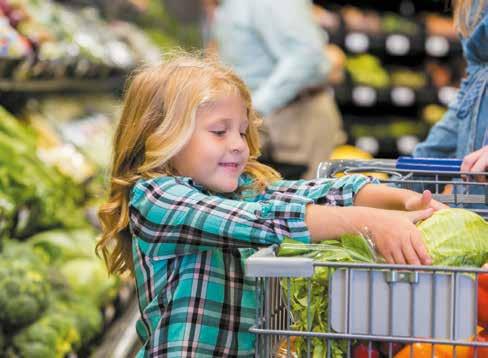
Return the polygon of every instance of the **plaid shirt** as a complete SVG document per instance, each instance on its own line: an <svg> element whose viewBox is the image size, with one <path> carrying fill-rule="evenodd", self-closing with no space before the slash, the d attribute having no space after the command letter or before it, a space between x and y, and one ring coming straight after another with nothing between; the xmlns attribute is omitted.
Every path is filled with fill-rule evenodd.
<svg viewBox="0 0 488 358"><path fill-rule="evenodd" d="M255 320L256 299L255 294L255 281L245 277L243 261L260 247L280 243L286 236L309 244L310 238L304 219L306 205L312 203L343 206L352 205L354 195L370 180L363 176L356 175L333 180L327 179L308 181L278 181L268 187L263 193L256 195L246 192L239 196L213 195L187 177L161 177L154 179L138 181L132 190L130 204L130 227L133 237L133 254L136 284L141 316L136 325L137 331L144 345L137 357L211 357L215 356L236 357L254 357L254 335L248 332ZM243 174L239 184L249 183L249 178Z"/></svg>

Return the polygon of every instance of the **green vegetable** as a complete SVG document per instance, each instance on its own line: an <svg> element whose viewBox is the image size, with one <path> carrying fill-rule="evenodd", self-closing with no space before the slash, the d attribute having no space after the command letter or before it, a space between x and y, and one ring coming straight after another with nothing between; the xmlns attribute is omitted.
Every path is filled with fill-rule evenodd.
<svg viewBox="0 0 488 358"><path fill-rule="evenodd" d="M328 302L328 276L334 271L326 267L316 267L312 279L298 278L289 279L290 284L291 310L294 321L292 329L300 331L328 332L327 322ZM289 239L284 240L279 249L278 256L291 256L298 255L312 258L317 261L326 262L365 262L374 263L375 255L371 247L363 237L356 235L343 235L340 240L331 240L323 241L319 244L308 245ZM326 345L322 339L312 338L311 342L313 357L326 357L327 351ZM335 340L330 343L332 357L343 357L347 349L347 342ZM296 341L297 352L304 352L307 347L307 341L299 336ZM311 292L310 309L310 326L307 326L308 318L308 289L309 283ZM283 280L281 283L284 290L288 291L288 280Z"/></svg>
<svg viewBox="0 0 488 358"><path fill-rule="evenodd" d="M348 57L346 64L346 68L355 83L364 85L368 85L377 88L384 88L390 86L390 78L388 72L382 67L381 63L377 57L367 54L363 54L352 57Z"/></svg>
<svg viewBox="0 0 488 358"><path fill-rule="evenodd" d="M33 358L62 358L68 353L72 351L74 346L79 343L79 336L76 330L75 322L72 318L61 313L53 312L49 312L34 323L15 334L12 339L12 345L17 356Z"/></svg>
<svg viewBox="0 0 488 358"><path fill-rule="evenodd" d="M95 257L96 233L90 229L79 229L77 230L56 230L46 231L30 237L28 243L34 247L35 251L42 255L46 255L50 263L61 263L75 258L86 257Z"/></svg>
<svg viewBox="0 0 488 358"><path fill-rule="evenodd" d="M472 211L458 208L451 208L436 212L426 220L416 225L422 233L429 252L433 260L433 265L450 266L474 266L479 267L488 261L488 224L483 218Z"/></svg>
<svg viewBox="0 0 488 358"><path fill-rule="evenodd" d="M66 278L70 287L75 294L85 298L98 307L100 307L114 299L117 292L119 280L113 276L108 276L104 263L99 258L78 258L66 262L60 267L60 271Z"/></svg>
<svg viewBox="0 0 488 358"><path fill-rule="evenodd" d="M0 214L2 218L0 224L0 232L7 232L10 236L23 238L39 230L60 226L71 227L79 227L84 220L83 213L79 205L84 199L83 188L75 183L69 178L63 175L55 168L47 165L37 157L36 137L30 128L22 124L0 106Z"/></svg>
<svg viewBox="0 0 488 358"><path fill-rule="evenodd" d="M2 264L0 268L0 324L6 327L21 327L32 322L38 318L47 307L48 303L48 294L49 288L44 276L37 271L27 268L18 262L1 258Z"/></svg>
<svg viewBox="0 0 488 358"><path fill-rule="evenodd" d="M79 336L79 340L80 346L75 347L77 348L87 344L99 334L103 327L103 317L99 308L94 305L89 301L86 301L81 298L73 298L68 301L59 301L53 305L54 310L61 313L66 317L70 317Z"/></svg>
<svg viewBox="0 0 488 358"><path fill-rule="evenodd" d="M0 257L0 324L7 328L17 327L21 327L37 319L48 306L48 294L50 290L46 277L48 272L45 262L33 252L31 248L27 245L13 241L6 241L4 249Z"/></svg>

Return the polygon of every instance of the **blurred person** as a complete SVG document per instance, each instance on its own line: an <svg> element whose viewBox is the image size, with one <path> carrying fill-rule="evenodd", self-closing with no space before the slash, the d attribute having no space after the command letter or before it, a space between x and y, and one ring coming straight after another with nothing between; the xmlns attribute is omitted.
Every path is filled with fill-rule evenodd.
<svg viewBox="0 0 488 358"><path fill-rule="evenodd" d="M335 47L325 51L325 39L314 17L311 0L220 0L215 13L213 31L220 57L223 62L233 67L251 89L254 107L265 118L261 136L263 144L264 158L279 168L281 164L303 165L306 169L302 177L307 179L315 177L316 170L319 162L328 159L334 147L344 142L345 136L342 130L342 120L332 95L327 89L329 75L340 80L340 72L331 63L330 58L338 59L333 63L339 63L345 61Z"/></svg>
<svg viewBox="0 0 488 358"><path fill-rule="evenodd" d="M457 0L454 4L454 23L460 34L463 50L463 54L467 62L467 76L462 82L456 99L449 107L443 118L431 129L426 140L416 146L413 157L455 158L464 158L461 170L466 171L475 171L486 170L488 137L488 96L487 92L488 69L488 0Z"/></svg>

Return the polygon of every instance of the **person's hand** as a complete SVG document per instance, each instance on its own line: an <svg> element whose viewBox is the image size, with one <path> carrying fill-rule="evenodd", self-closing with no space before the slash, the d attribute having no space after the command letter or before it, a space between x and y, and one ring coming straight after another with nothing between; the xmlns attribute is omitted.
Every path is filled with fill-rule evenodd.
<svg viewBox="0 0 488 358"><path fill-rule="evenodd" d="M399 211L376 209L368 209L373 210L368 217L369 224L366 228L367 232L366 234L373 242L378 253L382 255L386 262L392 264L397 264L430 265L432 261L428 253L420 231L416 228L415 223L431 216L434 210L431 208L413 211Z"/></svg>
<svg viewBox="0 0 488 358"><path fill-rule="evenodd" d="M461 167L461 172L484 172L488 170L488 145L476 151L471 153L464 157ZM479 182L486 182L486 176L482 175L477 175L479 176L475 176L475 180Z"/></svg>
<svg viewBox="0 0 488 358"><path fill-rule="evenodd" d="M405 201L405 210L410 211L420 210L424 209L431 208L435 211L448 208L448 206L432 198L432 194L429 190L425 190L422 194L415 193Z"/></svg>

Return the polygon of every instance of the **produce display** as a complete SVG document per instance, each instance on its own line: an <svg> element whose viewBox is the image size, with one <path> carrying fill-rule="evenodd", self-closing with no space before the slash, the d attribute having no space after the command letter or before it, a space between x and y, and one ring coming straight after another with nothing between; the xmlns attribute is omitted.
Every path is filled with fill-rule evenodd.
<svg viewBox="0 0 488 358"><path fill-rule="evenodd" d="M76 114L83 118L83 98L78 98L77 104L67 101L63 111L62 101L56 105L48 100L39 102L36 111L32 109L25 114L27 120L21 121L0 107L0 170L0 222L2 247L0 251L0 285L4 288L0 293L0 356L15 357L53 358L62 357L72 352L88 353L94 338L99 337L105 323L103 311L116 297L121 281L114 277L108 277L104 262L95 255L96 232L87 219L87 210L103 190L104 184L100 178L107 165L105 161L94 161L85 153L83 136L90 136L95 140L95 134L87 129L78 131L78 141L69 136L63 137L62 126L73 125ZM104 147L97 149L106 152L113 123L105 118L103 126L97 126L99 136L105 136ZM92 109L110 107L112 102L87 97L86 102L92 104ZM60 154L67 145L71 149L69 153L75 155L59 156L56 161L51 157L46 157L47 150ZM57 127L48 118L55 113L59 114ZM59 111L53 112L49 109L56 107Z"/></svg>
<svg viewBox="0 0 488 358"><path fill-rule="evenodd" d="M0 283L4 289L0 295L0 303L3 308L0 318L0 326L4 328L5 354L9 357L61 357L86 345L101 332L103 325L102 307L115 297L119 283L114 277L108 277L103 263L94 253L96 235L91 228L70 231L64 230L46 231L28 239L22 243L11 240L7 241L0 257L3 264L0 270Z"/></svg>
<svg viewBox="0 0 488 358"><path fill-rule="evenodd" d="M488 223L478 215L468 210L462 209L446 209L434 213L431 217L423 221L417 225L422 232L429 253L435 265L442 265L454 267L479 267L488 260ZM300 331L328 332L327 322L328 302L328 279L333 270L326 267L316 267L312 279L300 278L290 278L291 302L291 312L294 319L292 329ZM304 256L320 262L359 262L371 263L382 262L382 258L376 255L365 238L357 235L344 235L338 240L327 240L317 244L307 245L288 239L283 242L278 251L278 256ZM325 340L312 337L313 357L323 357L327 356ZM332 340L331 345L331 357L343 357L347 349L347 341ZM295 353L299 354L305 351L307 342L302 338L297 336L294 340ZM364 357L359 353L365 350L368 357L368 343L355 342L353 350L358 352L352 357ZM478 311L480 325L485 324L486 314L486 306ZM481 296L485 293L487 286L485 277L479 281ZM311 294L310 309L308 305L308 291L309 281L311 281ZM312 328L307 327L307 317L310 310ZM288 281L284 280L282 284L284 290L288 290ZM379 357L380 351L374 343L375 354ZM408 357L402 351L397 358ZM395 347L398 352L401 346ZM451 351L453 346L448 346Z"/></svg>
<svg viewBox="0 0 488 358"><path fill-rule="evenodd" d="M37 155L36 138L32 130L19 122L0 106L0 197L0 236L26 237L37 231L58 226L77 227L83 220L83 212L80 207L84 194L81 188L54 168L48 166L40 160Z"/></svg>
<svg viewBox="0 0 488 358"><path fill-rule="evenodd" d="M96 210L105 193L106 183L105 179L110 159L110 140L120 108L120 93L123 80L138 64L160 62L161 51L139 27L124 21L103 19L94 4L44 0L0 0L0 118L0 288L0 357L17 358L89 357L105 339L103 334L110 329L112 320L121 318L125 305L134 304L134 289L131 283L119 278L109 277L103 260L95 255L95 244L99 234ZM112 94L99 93L105 89L114 90Z"/></svg>
<svg viewBox="0 0 488 358"><path fill-rule="evenodd" d="M390 84L390 78L388 73L382 66L378 58L372 55L364 54L348 58L346 62L346 68L355 83L380 88L388 87Z"/></svg>
<svg viewBox="0 0 488 358"><path fill-rule="evenodd" d="M400 33L412 36L418 35L420 32L420 27L417 23L413 21L398 15L394 13L388 12L383 15L382 20L382 30L386 33Z"/></svg>
<svg viewBox="0 0 488 358"><path fill-rule="evenodd" d="M427 84L427 80L426 75L422 72L417 71L406 68L399 68L391 71L391 82L392 86L401 86L408 87L414 89L419 89L425 87Z"/></svg>
<svg viewBox="0 0 488 358"><path fill-rule="evenodd" d="M438 4L415 2L385 3L369 2L355 2L347 5L339 1L318 2L324 9L317 5L314 11L315 18L325 31L330 42L343 50L346 55L344 75L334 67L333 78L328 81L334 88L334 93L348 131L348 144L355 145L375 155L392 158L411 153L416 144L426 138L429 127L438 122L456 95L456 91L464 75L465 64L462 55L462 47L454 28L451 13ZM409 119L400 125L397 116ZM396 136L388 138L393 130Z"/></svg>
<svg viewBox="0 0 488 358"><path fill-rule="evenodd" d="M62 78L102 78L115 74L125 74L140 63L157 61L159 51L137 27L120 22L111 25L102 19L94 8L74 9L50 0L43 1L31 0L0 0L0 64L5 64L0 77L18 79L16 80L39 78L43 79ZM12 60L21 60L12 67Z"/></svg>

